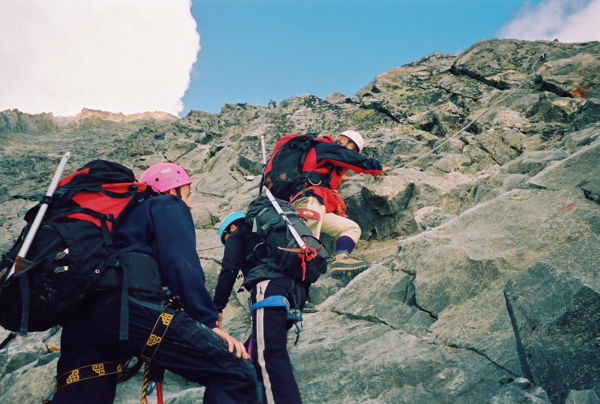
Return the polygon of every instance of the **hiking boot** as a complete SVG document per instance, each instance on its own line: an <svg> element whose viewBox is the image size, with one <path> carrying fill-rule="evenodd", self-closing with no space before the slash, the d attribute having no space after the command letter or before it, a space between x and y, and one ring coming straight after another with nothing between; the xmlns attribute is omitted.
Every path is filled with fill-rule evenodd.
<svg viewBox="0 0 600 404"><path fill-rule="evenodd" d="M355 259L346 251L341 251L336 254L335 260L331 266L331 277L337 279L344 279L350 280L357 276L360 273L372 266L370 262Z"/></svg>
<svg viewBox="0 0 600 404"><path fill-rule="evenodd" d="M309 302L306 302L304 307L302 311L304 313L316 313L318 310L314 304Z"/></svg>

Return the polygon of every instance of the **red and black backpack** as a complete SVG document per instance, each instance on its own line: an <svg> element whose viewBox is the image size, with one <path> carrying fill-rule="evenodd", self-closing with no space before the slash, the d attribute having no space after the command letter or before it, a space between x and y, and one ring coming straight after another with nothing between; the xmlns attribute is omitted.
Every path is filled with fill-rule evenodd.
<svg viewBox="0 0 600 404"><path fill-rule="evenodd" d="M289 201L290 197L299 186L305 184L309 173L303 171L304 163L309 152L318 141L306 135L291 134L283 137L278 141L265 169L264 177L265 185L276 198Z"/></svg>
<svg viewBox="0 0 600 404"><path fill-rule="evenodd" d="M126 214L154 193L146 184L137 183L131 170L119 164L95 159L61 181L52 197L44 201L49 203L48 210L25 258L16 257L41 204L30 209L25 216L27 225L10 251L2 256L0 267L0 325L6 329L23 333L30 331L42 331L62 323L86 295L87 291L99 280L110 263L123 252L137 249L150 244L145 242L116 251L112 245L112 235ZM16 262L14 275L6 279L6 273Z"/></svg>

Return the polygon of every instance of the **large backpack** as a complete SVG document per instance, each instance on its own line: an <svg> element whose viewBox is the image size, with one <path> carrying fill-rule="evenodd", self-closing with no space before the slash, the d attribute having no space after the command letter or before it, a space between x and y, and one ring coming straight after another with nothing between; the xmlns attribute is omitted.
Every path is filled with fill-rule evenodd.
<svg viewBox="0 0 600 404"><path fill-rule="evenodd" d="M318 239L313 236L311 231L289 202L279 199L275 199L286 217L308 247L308 253L298 252L298 246L281 214L279 214L267 196L260 196L250 203L246 216L246 222L257 235L261 238L263 243L256 247L254 256L250 258L259 262L262 269L266 266L270 272L285 275L297 280L310 283L316 282L320 275L325 273L329 259L327 252ZM255 283L250 280L258 276L251 271L246 280L250 283Z"/></svg>
<svg viewBox="0 0 600 404"><path fill-rule="evenodd" d="M117 251L112 246L112 234L126 214L154 193L146 184L136 183L133 172L120 164L99 160L89 163L60 182L49 203L48 210L25 258L16 257L41 204L30 209L25 216L27 225L10 251L3 255L0 270L0 325L6 329L23 333L30 331L42 331L62 323L73 310L83 299L92 285L99 280L110 263L123 252L137 249L150 244L145 242ZM14 274L6 280L6 273L17 260Z"/></svg>
<svg viewBox="0 0 600 404"><path fill-rule="evenodd" d="M292 134L283 137L278 141L265 169L264 177L266 186L276 198L288 200L299 186L306 182L308 173L302 171L305 160L311 148L314 147L316 140L306 135Z"/></svg>

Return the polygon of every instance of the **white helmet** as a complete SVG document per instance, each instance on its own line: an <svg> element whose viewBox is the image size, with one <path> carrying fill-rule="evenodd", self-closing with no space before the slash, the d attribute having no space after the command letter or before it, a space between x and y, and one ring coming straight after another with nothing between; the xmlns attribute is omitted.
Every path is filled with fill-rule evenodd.
<svg viewBox="0 0 600 404"><path fill-rule="evenodd" d="M343 132L340 134L347 137L355 143L358 148L359 153L363 151L362 150L364 146L364 139L361 134L355 131L351 130L347 130Z"/></svg>

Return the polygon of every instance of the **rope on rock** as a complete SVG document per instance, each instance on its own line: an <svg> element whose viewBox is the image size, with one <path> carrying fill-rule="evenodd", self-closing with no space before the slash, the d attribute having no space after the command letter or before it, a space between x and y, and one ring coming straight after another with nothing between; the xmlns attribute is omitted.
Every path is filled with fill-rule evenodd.
<svg viewBox="0 0 600 404"><path fill-rule="evenodd" d="M487 108L478 116L474 120L470 122L461 129L455 134L447 139L439 145L423 155L401 167L402 169L406 168L429 155L440 148L451 140L456 137L463 132L484 115L491 109L500 103L510 97L527 84L531 82L535 79L535 73L534 69L538 61L536 61L532 67L532 77L524 82L514 90L504 97ZM546 56L545 54L542 54L539 60L544 60Z"/></svg>

